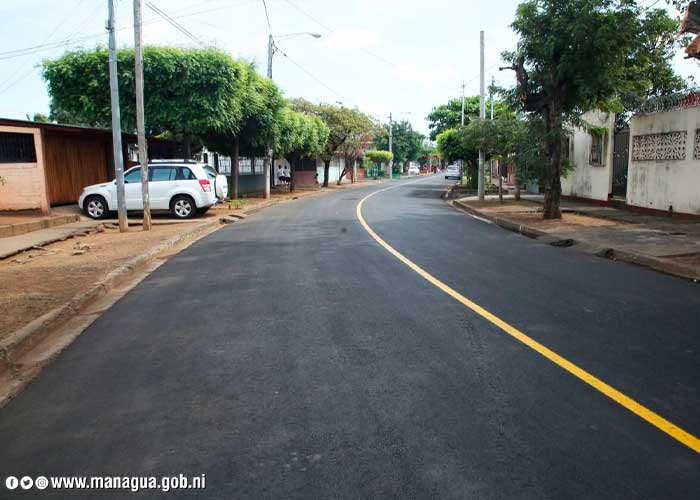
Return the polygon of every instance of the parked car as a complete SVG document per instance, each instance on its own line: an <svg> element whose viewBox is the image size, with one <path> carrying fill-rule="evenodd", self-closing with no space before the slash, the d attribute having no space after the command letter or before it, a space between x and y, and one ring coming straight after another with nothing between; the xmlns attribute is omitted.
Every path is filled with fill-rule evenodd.
<svg viewBox="0 0 700 500"><path fill-rule="evenodd" d="M461 181L462 179L462 171L460 166L455 164L447 166L445 178L448 179L455 179Z"/></svg>
<svg viewBox="0 0 700 500"><path fill-rule="evenodd" d="M418 166L413 165L408 167L408 174L409 176L414 175L418 175L420 174L420 170Z"/></svg>
<svg viewBox="0 0 700 500"><path fill-rule="evenodd" d="M228 194L228 185L226 177L218 174L212 167L206 164L177 160L161 160L148 164L150 209L154 211L170 211L175 218L184 219L192 217L197 213L204 213L219 200L225 199ZM94 219L106 218L110 212L117 210L117 197L116 180L108 183L93 185L85 187L78 201L79 207L90 217ZM125 183L126 210L143 210L143 206L140 165L127 170L124 175Z"/></svg>

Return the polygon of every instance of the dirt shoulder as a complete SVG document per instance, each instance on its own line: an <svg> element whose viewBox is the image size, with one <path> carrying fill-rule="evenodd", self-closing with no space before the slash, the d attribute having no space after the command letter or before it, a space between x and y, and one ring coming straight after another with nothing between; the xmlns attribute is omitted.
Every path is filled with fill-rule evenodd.
<svg viewBox="0 0 700 500"><path fill-rule="evenodd" d="M302 198L327 194L338 190L351 189L372 184L363 182L353 185L334 186L328 189L302 190L292 192L275 192L271 200L265 200L262 196L245 198L211 208L205 215L186 222L172 220L168 216L156 215L151 231L142 231L139 218L130 217L130 230L126 233L119 233L117 226L108 220L95 231L46 245L40 249L29 250L0 261L0 340L42 315L67 303L74 297L88 290L110 273L135 257L149 252L165 241L200 226L216 224L209 229L183 241L162 254L158 258L175 253L194 238L199 238L220 227L216 223L220 218L232 215L242 217L265 207Z"/></svg>

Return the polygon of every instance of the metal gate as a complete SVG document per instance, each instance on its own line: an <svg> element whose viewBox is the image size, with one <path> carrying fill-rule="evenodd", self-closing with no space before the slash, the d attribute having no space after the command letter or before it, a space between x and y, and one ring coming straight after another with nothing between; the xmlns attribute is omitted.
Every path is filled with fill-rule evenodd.
<svg viewBox="0 0 700 500"><path fill-rule="evenodd" d="M615 132L613 144L613 168L612 191L613 196L622 197L626 196L629 150L630 133L628 128Z"/></svg>

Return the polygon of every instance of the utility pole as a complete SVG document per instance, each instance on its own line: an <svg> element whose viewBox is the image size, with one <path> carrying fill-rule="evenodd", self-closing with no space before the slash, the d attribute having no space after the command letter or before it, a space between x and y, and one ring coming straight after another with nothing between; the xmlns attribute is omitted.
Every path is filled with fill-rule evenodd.
<svg viewBox="0 0 700 500"><path fill-rule="evenodd" d="M148 153L145 132L144 105L143 74L142 29L142 0L134 0L134 26L135 48L135 79L136 101L136 113L138 144L138 152L141 169L141 177L143 208L143 221L142 230L147 231L151 229L151 220L148 175Z"/></svg>
<svg viewBox="0 0 700 500"><path fill-rule="evenodd" d="M489 89L490 109L490 119L493 120L494 118L494 103L493 96L495 89L495 78L493 77L492 76L491 85Z"/></svg>
<svg viewBox="0 0 700 500"><path fill-rule="evenodd" d="M484 33L483 29L480 33L480 119L485 120L485 87L484 54ZM485 175L484 154L483 150L479 150L479 161L478 184L478 199L482 202L485 198Z"/></svg>
<svg viewBox="0 0 700 500"><path fill-rule="evenodd" d="M463 82L461 86L462 91L461 102L461 123L462 127L464 125L465 117L465 83Z"/></svg>
<svg viewBox="0 0 700 500"><path fill-rule="evenodd" d="M393 120L392 115L390 112L389 119L389 152L393 154ZM391 179L392 178L393 170L393 158L392 158L389 163L389 178Z"/></svg>
<svg viewBox="0 0 700 500"><path fill-rule="evenodd" d="M271 186L272 178L270 170L273 168L272 158L273 152L272 144L268 143L267 145L266 156L264 160L265 184L265 188L264 195L265 199L269 199L271 196ZM275 45L272 33L269 33L268 42L268 54L267 77L272 81L272 63Z"/></svg>
<svg viewBox="0 0 700 500"><path fill-rule="evenodd" d="M119 97L118 88L117 65L115 32L114 23L114 0L107 0L109 15L107 25L107 29L109 36L109 65L111 100L112 122L113 147L114 163L117 192L118 215L120 232L128 232L128 223L125 202L124 175L121 134Z"/></svg>

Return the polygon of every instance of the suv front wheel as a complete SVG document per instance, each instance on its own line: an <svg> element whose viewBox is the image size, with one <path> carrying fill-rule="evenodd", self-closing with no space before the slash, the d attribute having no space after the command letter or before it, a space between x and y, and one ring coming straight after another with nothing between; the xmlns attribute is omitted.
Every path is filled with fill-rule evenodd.
<svg viewBox="0 0 700 500"><path fill-rule="evenodd" d="M196 212L196 206L193 199L191 197L184 195L178 195L173 198L170 205L171 211L173 216L179 219L187 219L193 217Z"/></svg>

